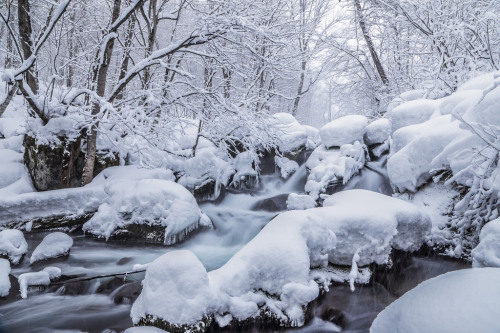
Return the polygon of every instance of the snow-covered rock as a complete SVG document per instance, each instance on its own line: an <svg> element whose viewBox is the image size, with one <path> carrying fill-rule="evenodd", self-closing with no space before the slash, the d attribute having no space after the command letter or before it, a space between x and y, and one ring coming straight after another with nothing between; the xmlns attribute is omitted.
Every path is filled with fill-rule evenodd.
<svg viewBox="0 0 500 333"><path fill-rule="evenodd" d="M381 118L372 122L366 127L366 131L364 135L364 141L366 145L371 145L384 143L392 134L392 125L390 120L386 118Z"/></svg>
<svg viewBox="0 0 500 333"><path fill-rule="evenodd" d="M307 125L303 125L303 129L306 131L308 138L307 136L307 141L306 148L309 149L314 149L320 144L321 140L320 136L319 131L317 128L310 126Z"/></svg>
<svg viewBox="0 0 500 333"><path fill-rule="evenodd" d="M363 142L363 137L365 133L366 127L368 124L368 120L365 116L357 115L349 115L334 120L323 126L320 130L321 143L327 148L335 147L339 147L345 144L352 144L356 141Z"/></svg>
<svg viewBox="0 0 500 333"><path fill-rule="evenodd" d="M151 326L135 326L137 327L132 327L127 329L122 333L168 333L168 332L158 328Z"/></svg>
<svg viewBox="0 0 500 333"><path fill-rule="evenodd" d="M60 278L62 273L61 269L57 267L51 266L46 266L48 267L44 267L42 271L48 273L51 280Z"/></svg>
<svg viewBox="0 0 500 333"><path fill-rule="evenodd" d="M41 243L36 247L32 254L30 259L30 263L32 264L38 261L64 256L68 255L71 248L73 244L73 239L68 235L64 233L60 232L56 232L46 235Z"/></svg>
<svg viewBox="0 0 500 333"><path fill-rule="evenodd" d="M373 263L387 263L392 248L411 251L419 248L430 230L430 221L427 215L409 203L373 192L361 190L353 190L335 194L326 200L326 207L290 211L280 214L265 226L260 233L239 251L221 268L207 273L198 259L184 251L166 254L149 266L144 283L145 288L132 310L133 323L152 323L159 320L178 326L185 324L184 329L197 331L211 320L216 320L221 326L240 323L248 319L257 318L285 326L300 326L304 324L304 310L306 305L317 297L321 289L327 289L331 281L369 281L356 267ZM353 265L351 272L340 279L328 262L339 265ZM358 209L361 201L364 209Z"/></svg>
<svg viewBox="0 0 500 333"><path fill-rule="evenodd" d="M409 333L432 332L447 332L460 333L473 332L492 333L500 331L500 323L498 316L500 305L500 268L475 268L450 272L424 282L408 292L391 304L377 316L370 329L370 333L391 333L402 332Z"/></svg>
<svg viewBox="0 0 500 333"><path fill-rule="evenodd" d="M6 297L9 293L11 285L9 277L9 275L11 271L10 263L8 260L0 258L0 297Z"/></svg>
<svg viewBox="0 0 500 333"><path fill-rule="evenodd" d="M402 93L396 97L388 104L387 111L389 113L396 107L406 102L413 100L425 98L426 94L427 96L427 91L422 89L417 89L419 90L410 90Z"/></svg>
<svg viewBox="0 0 500 333"><path fill-rule="evenodd" d="M279 168L282 179L286 179L298 170L299 166L297 162L284 157L275 156L275 163L278 168Z"/></svg>
<svg viewBox="0 0 500 333"><path fill-rule="evenodd" d="M316 207L317 203L316 202L311 196L307 195L301 195L294 193L290 193L287 199L287 206L288 210L302 210Z"/></svg>
<svg viewBox="0 0 500 333"><path fill-rule="evenodd" d="M135 324L147 322L147 317L158 318L168 323L173 327L185 325L199 326L199 331L203 332L208 323L208 312L214 302L214 296L209 287L209 279L205 268L193 253L184 250L167 253L151 263L147 269L145 277L142 283L142 289L141 293L133 305L131 311L132 320Z"/></svg>
<svg viewBox="0 0 500 333"><path fill-rule="evenodd" d="M46 286L50 284L50 276L49 272L43 271L35 272L24 273L19 276L18 280L20 287L21 298L27 298L27 295L29 286Z"/></svg>
<svg viewBox="0 0 500 333"><path fill-rule="evenodd" d="M344 184L365 165L365 147L357 141L353 144L345 144L339 149L332 149L328 150L322 145L315 149L307 161L305 166L310 170L305 187L305 191L315 200L318 199L319 195L325 192L328 185L333 182L340 182Z"/></svg>
<svg viewBox="0 0 500 333"><path fill-rule="evenodd" d="M258 179L258 174L255 168L255 164L259 162L256 160L256 156L250 151L240 152L235 158L234 161L234 168L236 172L231 183L231 185L238 188L243 186L246 187L253 187L257 183Z"/></svg>
<svg viewBox="0 0 500 333"><path fill-rule="evenodd" d="M162 242L168 246L181 241L191 232L202 226L211 226L211 222L207 216L201 212L192 194L184 187L172 181L152 179L143 179L145 180L112 182L106 186L107 198L105 202L100 205L97 213L83 226L83 230L96 236L108 239L113 236L124 235L156 242ZM134 231L130 231L132 227Z"/></svg>
<svg viewBox="0 0 500 333"><path fill-rule="evenodd" d="M403 127L420 123L424 122L430 119L433 114L438 111L439 105L439 100L416 99L418 100L413 100L400 105L392 110L388 115L392 123L392 130L393 132Z"/></svg>
<svg viewBox="0 0 500 333"><path fill-rule="evenodd" d="M500 217L494 220L489 222L481 228L480 238L480 242L475 249L472 250L472 256L473 260L472 267L500 267Z"/></svg>
<svg viewBox="0 0 500 333"><path fill-rule="evenodd" d="M285 113L277 113L273 115L273 120L272 120L277 131L276 135L280 138L279 148L280 152L284 154L289 153L293 153L305 147L308 141L309 133L314 136L316 133L312 133L311 129L306 128L297 121L291 114Z"/></svg>
<svg viewBox="0 0 500 333"><path fill-rule="evenodd" d="M22 231L14 229L7 229L0 232L0 255L8 257L10 261L14 264L18 264L23 255L27 253L28 249L28 245L23 235Z"/></svg>

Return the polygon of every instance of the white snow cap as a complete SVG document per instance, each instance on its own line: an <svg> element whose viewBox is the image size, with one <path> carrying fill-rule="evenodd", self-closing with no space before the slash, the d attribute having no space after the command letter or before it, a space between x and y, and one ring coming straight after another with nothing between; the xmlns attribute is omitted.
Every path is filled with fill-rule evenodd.
<svg viewBox="0 0 500 333"><path fill-rule="evenodd" d="M430 332L453 333L479 332L484 333L500 333L500 322L498 318L500 306L500 268L474 268L450 272L426 281L409 291L390 305L377 316L370 329L370 333L394 333L398 332L413 333Z"/></svg>
<svg viewBox="0 0 500 333"><path fill-rule="evenodd" d="M281 153L285 153L294 152L306 146L308 139L308 133L315 135L310 129L305 128L297 121L293 115L286 113L275 113L273 117L272 121L277 130L277 135L280 139L279 149Z"/></svg>
<svg viewBox="0 0 500 333"><path fill-rule="evenodd" d="M326 148L339 147L345 144L351 144L357 141L363 142L363 137L365 133L366 127L368 124L368 120L365 116L359 115L349 115L334 120L323 126L320 130L320 135L322 143Z"/></svg>
<svg viewBox="0 0 500 333"><path fill-rule="evenodd" d="M20 284L20 289L21 297L25 299L27 296L29 286L45 286L50 284L50 276L49 272L43 271L33 272L25 273L21 274L18 278L19 286Z"/></svg>
<svg viewBox="0 0 500 333"><path fill-rule="evenodd" d="M206 269L192 252L183 250L166 253L150 264L146 271L145 277L142 283L143 288L140 295L132 307L131 312L132 321L136 324L143 317L150 315L160 318L174 324L195 324L203 319L213 301L213 296L209 287L209 282Z"/></svg>
<svg viewBox="0 0 500 333"><path fill-rule="evenodd" d="M20 230L12 229L7 229L0 232L0 254L7 256L13 264L18 264L21 258L28 250L28 245L25 239L23 234Z"/></svg>
<svg viewBox="0 0 500 333"><path fill-rule="evenodd" d="M400 105L392 110L388 115L392 123L392 130L393 132L403 127L416 124L421 123L430 119L433 114L438 110L439 105L439 101L435 100L419 99L417 100L413 100Z"/></svg>
<svg viewBox="0 0 500 333"><path fill-rule="evenodd" d="M153 179L144 179L137 181L119 181L111 183L106 186L106 191L109 195L106 201L100 205L97 213L83 226L83 230L100 237L109 238L115 231L125 228L131 224L141 224L158 225L165 228L165 244L170 245L180 240L179 235L191 231L201 225L211 225L210 221L206 215L201 212L194 197L186 188L172 181Z"/></svg>
<svg viewBox="0 0 500 333"><path fill-rule="evenodd" d="M472 250L472 256L473 260L472 267L500 267L500 218L498 218L485 224L481 230L480 237L480 242L476 248Z"/></svg>
<svg viewBox="0 0 500 333"><path fill-rule="evenodd" d="M0 258L0 297L6 297L9 293L9 292L11 285L9 278L9 275L11 271L10 263L8 260Z"/></svg>
<svg viewBox="0 0 500 333"><path fill-rule="evenodd" d="M316 207L316 202L311 196L307 195L301 195L294 193L290 193L287 199L287 206L288 210L302 210Z"/></svg>
<svg viewBox="0 0 500 333"><path fill-rule="evenodd" d="M299 166L297 162L284 157L275 156L275 163L278 168L279 168L282 179L286 179L294 173L299 169Z"/></svg>
<svg viewBox="0 0 500 333"><path fill-rule="evenodd" d="M379 144L385 142L390 136L392 132L392 124L390 120L386 118L380 118L372 122L366 127L366 131L364 137L364 142L368 145Z"/></svg>
<svg viewBox="0 0 500 333"><path fill-rule="evenodd" d="M52 258L58 258L56 257L64 256L68 254L73 244L73 239L68 235L64 233L60 232L55 232L45 236L41 243L34 250L30 259L30 263L32 264L35 262Z"/></svg>

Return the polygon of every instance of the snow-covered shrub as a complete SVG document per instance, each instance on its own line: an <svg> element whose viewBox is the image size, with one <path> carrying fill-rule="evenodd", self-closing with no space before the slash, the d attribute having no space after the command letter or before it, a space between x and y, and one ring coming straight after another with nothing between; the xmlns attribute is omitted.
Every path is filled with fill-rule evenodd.
<svg viewBox="0 0 500 333"><path fill-rule="evenodd" d="M211 222L207 216L201 212L192 194L184 187L171 181L152 179L145 179L137 181L120 181L107 184L105 188L108 197L104 203L100 205L97 213L87 222L83 226L83 230L96 236L108 239L113 236L126 236L157 242L162 242L166 245L171 245L181 241L191 232L202 226L211 226Z"/></svg>
<svg viewBox="0 0 500 333"><path fill-rule="evenodd" d="M492 333L500 331L500 322L498 318L498 310L500 306L500 282L500 268L474 268L450 272L423 282L392 303L377 316L370 329L370 333L392 333L401 332L410 333L433 332L477 332Z"/></svg>
<svg viewBox="0 0 500 333"><path fill-rule="evenodd" d="M134 305L131 313L134 323L152 324L164 328L181 327L185 330L200 331L210 320L216 320L220 326L236 325L250 319L257 319L285 326L300 326L304 324L306 306L334 281L369 281L369 275L364 274L356 267L376 263L388 263L392 248L408 251L418 250L430 232L431 224L428 216L412 204L377 193L363 190L351 190L332 195L325 202L325 207L291 211L280 214L265 226L261 232L238 252L223 267L207 273L198 259L184 251L167 253L148 267L143 292ZM341 274L328 264L352 266L351 273Z"/></svg>
<svg viewBox="0 0 500 333"><path fill-rule="evenodd" d="M20 230L12 229L7 229L0 232L0 255L5 256L14 264L18 264L21 258L27 253L28 249L28 245L25 239L23 234Z"/></svg>
<svg viewBox="0 0 500 333"><path fill-rule="evenodd" d="M323 126L320 130L321 143L327 148L335 147L339 147L346 144L352 144L357 141L363 142L363 137L365 133L366 127L368 124L368 120L365 116L357 115L349 115L334 120Z"/></svg>

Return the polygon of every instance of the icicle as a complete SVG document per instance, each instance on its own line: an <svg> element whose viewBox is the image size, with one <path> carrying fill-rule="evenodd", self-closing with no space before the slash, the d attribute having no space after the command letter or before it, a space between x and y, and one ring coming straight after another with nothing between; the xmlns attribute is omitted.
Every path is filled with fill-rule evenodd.
<svg viewBox="0 0 500 333"><path fill-rule="evenodd" d="M355 289L354 283L358 275L358 268L357 263L360 259L359 253L359 250L356 250L353 256L351 270L349 274L349 279L351 292L352 290L352 293Z"/></svg>

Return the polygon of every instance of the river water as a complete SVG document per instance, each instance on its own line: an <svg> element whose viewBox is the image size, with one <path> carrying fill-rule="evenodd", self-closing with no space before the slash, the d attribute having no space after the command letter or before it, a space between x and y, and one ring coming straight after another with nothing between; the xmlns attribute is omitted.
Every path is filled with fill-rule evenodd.
<svg viewBox="0 0 500 333"><path fill-rule="evenodd" d="M133 265L149 263L166 252L179 249L188 249L195 253L209 271L222 266L235 253L248 242L280 211L286 209L287 193L303 191L306 175L305 165L285 182L276 175L262 175L259 187L248 193L228 193L219 204L205 203L199 206L211 218L215 226L214 230L202 230L179 245L167 248L163 246L99 241L80 235L73 235L74 243L69 257L30 266L26 258L20 265L13 267L12 274L17 277L21 273L41 270L46 264L60 267L64 275L74 277L90 277L131 271ZM133 325L129 316L132 299L137 296L144 273L134 273L117 277L96 278L91 280L58 285L42 290L30 290L27 299L21 299L14 284L8 299L0 301L0 333L41 332L120 332ZM413 256L405 259L403 263L390 269L375 272L371 283L367 285L358 285L355 291L351 292L348 285L336 285L331 287L329 292L313 303L309 315L310 319L303 328L290 330L290 332L367 332L375 316L387 305L420 282L448 271L470 267L467 263L434 257ZM388 194L392 193L385 172L385 160L369 162L368 167L346 184L345 189L362 188ZM47 233L32 233L26 235L30 250L27 258ZM263 331L256 327L248 331Z"/></svg>

